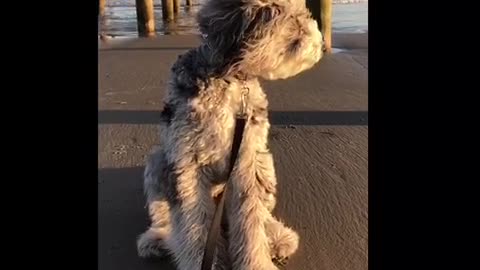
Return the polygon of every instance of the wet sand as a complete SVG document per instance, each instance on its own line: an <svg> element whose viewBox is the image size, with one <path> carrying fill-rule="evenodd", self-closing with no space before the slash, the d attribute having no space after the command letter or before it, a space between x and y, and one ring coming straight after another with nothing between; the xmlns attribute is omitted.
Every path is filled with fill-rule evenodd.
<svg viewBox="0 0 480 270"><path fill-rule="evenodd" d="M284 81L264 82L270 105L271 133L270 140L278 178L278 201L275 214L300 233L301 240L299 250L291 259L285 269L305 270L310 269L367 270L368 206L367 202L368 188L368 90L368 34L334 34L334 47L345 49L340 52L326 56L312 69L296 77ZM152 145L160 141L157 123L161 108L163 91L171 64L176 60L177 55L199 43L196 36L162 36L153 40L113 40L100 44L99 59L99 138L98 159L99 216L98 269L103 270L175 269L168 260L144 261L136 256L135 238L148 227L148 218L142 191L142 176L144 160Z"/></svg>

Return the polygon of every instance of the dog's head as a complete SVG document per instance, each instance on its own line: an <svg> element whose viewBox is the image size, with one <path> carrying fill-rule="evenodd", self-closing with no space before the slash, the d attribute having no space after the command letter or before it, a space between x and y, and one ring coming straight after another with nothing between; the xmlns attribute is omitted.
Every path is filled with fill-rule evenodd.
<svg viewBox="0 0 480 270"><path fill-rule="evenodd" d="M205 36L205 40L211 51L210 60L220 68L219 72L224 74L240 72L247 75L259 76L271 80L288 78L310 68L319 61L323 54L323 45L322 36L315 21L306 7L304 0L209 0L198 13L198 20L201 32Z"/></svg>

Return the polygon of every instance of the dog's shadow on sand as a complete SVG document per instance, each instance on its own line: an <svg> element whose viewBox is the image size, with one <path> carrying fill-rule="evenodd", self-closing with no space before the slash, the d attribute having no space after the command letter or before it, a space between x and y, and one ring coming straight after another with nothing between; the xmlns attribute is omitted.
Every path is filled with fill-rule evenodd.
<svg viewBox="0 0 480 270"><path fill-rule="evenodd" d="M143 194L142 183L143 167L135 167L131 168L98 168L98 269L109 270L136 269L136 270L149 269L176 270L170 258L160 259L142 259L137 256L136 247L136 237L148 227L148 215Z"/></svg>

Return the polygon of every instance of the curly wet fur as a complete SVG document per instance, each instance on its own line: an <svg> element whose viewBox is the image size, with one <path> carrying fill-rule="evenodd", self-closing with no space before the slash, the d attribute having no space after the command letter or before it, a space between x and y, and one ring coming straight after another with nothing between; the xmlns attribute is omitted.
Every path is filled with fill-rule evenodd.
<svg viewBox="0 0 480 270"><path fill-rule="evenodd" d="M228 231L223 232L218 242L214 269L255 270L270 270L277 269L271 258L287 258L296 251L299 239L297 233L272 216L271 212L275 206L276 180L272 156L268 148L267 141L269 126L266 96L259 83L258 78L279 79L291 77L313 66L322 56L322 39L316 23L310 16L303 1L285 0L211 0L204 5L198 16L200 29L205 36L203 44L181 56L173 66L161 121L161 145L154 150L147 161L145 172L145 192L152 222L150 228L137 239L138 254L143 257L171 254L179 270L200 270L207 233L215 208L214 197L220 193L226 182L229 186L230 194L226 199L226 211L229 224ZM248 119L238 159L230 180L226 181L228 164L236 114L240 109L242 91L245 87L249 89L247 97L247 108Z"/></svg>

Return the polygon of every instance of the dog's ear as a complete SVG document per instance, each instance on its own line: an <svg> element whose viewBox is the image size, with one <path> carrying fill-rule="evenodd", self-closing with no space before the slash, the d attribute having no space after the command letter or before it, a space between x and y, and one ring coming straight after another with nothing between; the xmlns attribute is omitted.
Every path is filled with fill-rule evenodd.
<svg viewBox="0 0 480 270"><path fill-rule="evenodd" d="M261 39L266 34L273 30L269 26L270 22L281 13L281 7L275 4L266 4L268 5L255 6L251 6L244 14L246 17L245 21L247 21L248 25L245 30L244 36L246 42L253 39Z"/></svg>
<svg viewBox="0 0 480 270"><path fill-rule="evenodd" d="M209 0L203 7L197 15L198 22L201 33L206 36L206 41L211 50L211 63L221 69L230 69L237 65L241 58L241 50L243 46L251 40L260 39L269 30L263 26L267 25L280 11L279 7L274 4L269 4L255 0L254 1L234 0Z"/></svg>
<svg viewBox="0 0 480 270"><path fill-rule="evenodd" d="M206 36L206 41L211 50L211 63L217 66L229 61L238 54L244 36L244 32L248 24L245 20L242 0L209 0L200 11L197 16L198 23L201 33Z"/></svg>
<svg viewBox="0 0 480 270"><path fill-rule="evenodd" d="M283 43L283 40L278 38L279 33L284 30L278 29L282 27L284 21L285 15L284 7L273 3L270 3L262 5L255 5L246 10L244 14L248 19L248 26L245 30L244 35L244 45L241 51L240 61L236 63L236 69L246 71L249 73L258 75L264 68L272 65L273 59L278 59L275 56L278 51L272 52L272 44L276 41Z"/></svg>

